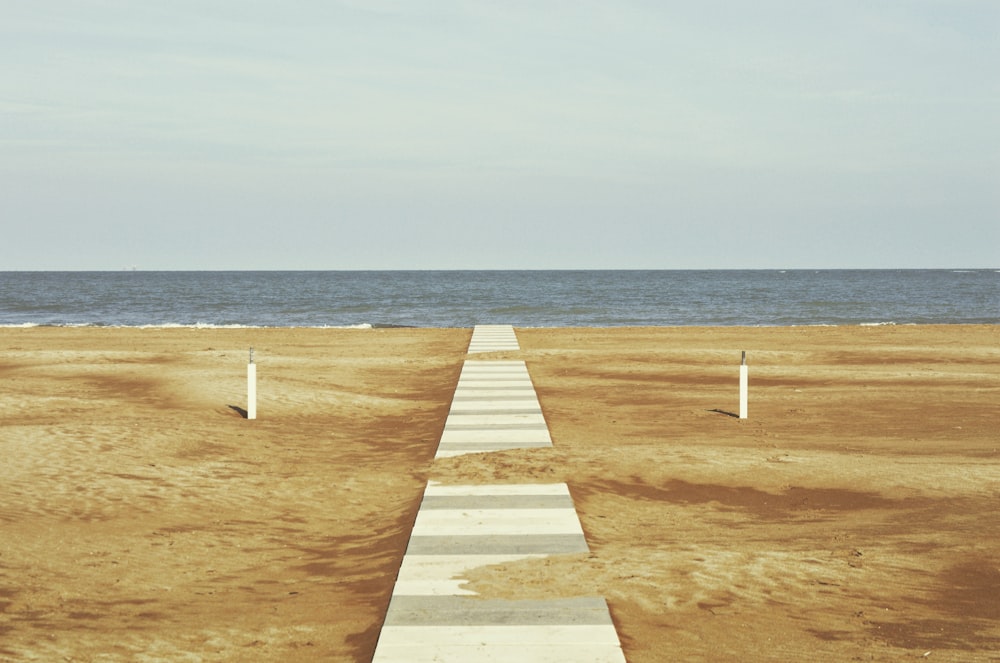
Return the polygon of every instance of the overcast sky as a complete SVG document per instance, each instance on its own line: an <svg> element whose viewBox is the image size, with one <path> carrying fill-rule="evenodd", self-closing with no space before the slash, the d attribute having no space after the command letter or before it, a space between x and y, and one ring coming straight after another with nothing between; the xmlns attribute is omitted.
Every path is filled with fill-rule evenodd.
<svg viewBox="0 0 1000 663"><path fill-rule="evenodd" d="M0 269L207 269L1000 267L1000 3L996 0L426 0L0 0Z"/></svg>

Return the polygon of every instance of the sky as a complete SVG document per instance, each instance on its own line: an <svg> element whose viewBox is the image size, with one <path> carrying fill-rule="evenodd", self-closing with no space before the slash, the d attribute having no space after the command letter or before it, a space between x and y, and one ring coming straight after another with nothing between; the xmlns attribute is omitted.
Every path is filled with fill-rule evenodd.
<svg viewBox="0 0 1000 663"><path fill-rule="evenodd" d="M426 0L0 0L0 270L457 269L1000 268L1000 1L985 0Z"/></svg>

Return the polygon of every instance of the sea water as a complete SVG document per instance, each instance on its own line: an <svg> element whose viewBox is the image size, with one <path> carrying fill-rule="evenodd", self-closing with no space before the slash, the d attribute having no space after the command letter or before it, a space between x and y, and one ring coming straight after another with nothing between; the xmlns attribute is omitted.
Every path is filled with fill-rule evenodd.
<svg viewBox="0 0 1000 663"><path fill-rule="evenodd" d="M363 326L470 327L476 324L499 323L525 327L574 326L637 326L748 325L752 326L971 323L1000 324L1000 269L974 270L729 270L438 271L0 272L0 325L357 327Z"/></svg>

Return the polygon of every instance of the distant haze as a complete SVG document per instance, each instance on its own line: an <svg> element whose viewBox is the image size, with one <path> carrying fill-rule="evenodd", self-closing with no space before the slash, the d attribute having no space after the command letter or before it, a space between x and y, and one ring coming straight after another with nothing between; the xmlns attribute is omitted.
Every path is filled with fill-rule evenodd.
<svg viewBox="0 0 1000 663"><path fill-rule="evenodd" d="M0 0L0 270L74 269L278 269L999 267L1000 256L1000 3L995 0L896 0L618 1L188 0Z"/></svg>

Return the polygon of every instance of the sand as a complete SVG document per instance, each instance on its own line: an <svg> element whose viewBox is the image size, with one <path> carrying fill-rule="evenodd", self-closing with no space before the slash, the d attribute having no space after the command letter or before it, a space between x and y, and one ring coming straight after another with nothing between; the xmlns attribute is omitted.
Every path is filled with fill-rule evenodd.
<svg viewBox="0 0 1000 663"><path fill-rule="evenodd" d="M463 330L3 328L0 339L0 660L366 661L371 657L424 482L568 482L592 552L479 569L468 574L468 585L486 597L606 596L629 662L868 660L1000 661L1000 326L886 326L882 327L519 329L522 351L484 356L526 360L554 440L554 448L433 460L471 332ZM253 345L258 366L258 420L245 420L247 349ZM739 351L749 352L750 417L736 419Z"/></svg>

